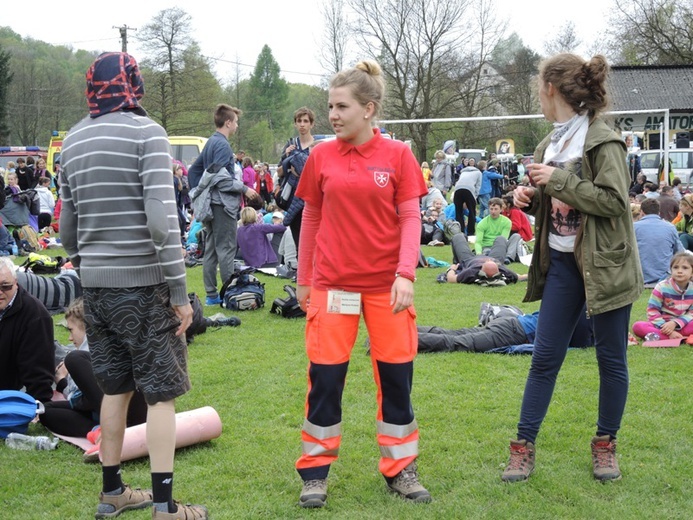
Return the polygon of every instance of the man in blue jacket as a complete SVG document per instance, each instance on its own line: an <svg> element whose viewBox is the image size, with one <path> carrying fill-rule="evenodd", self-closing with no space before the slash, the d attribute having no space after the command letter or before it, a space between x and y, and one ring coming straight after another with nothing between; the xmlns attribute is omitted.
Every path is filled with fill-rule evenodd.
<svg viewBox="0 0 693 520"><path fill-rule="evenodd" d="M217 266L220 271L222 284L234 273L234 260L237 248L236 237L238 215L241 204L241 194L255 200L260 197L254 190L244 185L241 179L236 179L235 174L233 154L228 138L236 132L241 111L237 108L224 104L219 104L214 111L215 132L208 140L203 150L188 171L188 176L191 188L196 189L206 171L211 175L229 177L222 182L218 178L211 182L210 197L211 220L205 222L206 236L203 264L203 277L206 294L206 305L215 305L221 303L217 287ZM200 194L193 190L191 198L195 199Z"/></svg>

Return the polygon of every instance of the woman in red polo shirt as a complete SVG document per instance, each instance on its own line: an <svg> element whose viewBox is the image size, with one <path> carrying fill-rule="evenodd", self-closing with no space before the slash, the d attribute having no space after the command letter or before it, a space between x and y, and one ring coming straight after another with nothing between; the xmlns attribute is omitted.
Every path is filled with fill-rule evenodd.
<svg viewBox="0 0 693 520"><path fill-rule="evenodd" d="M377 438L381 454L379 468L391 490L412 501L429 502L430 494L418 481L415 461L418 455L418 430L410 399L414 358L418 347L413 297L420 233L419 198L428 193L416 159L405 143L384 138L372 122L382 110L384 83L379 65L371 61L364 61L334 76L329 88L329 118L338 139L314 147L303 170L296 195L305 201L300 242L297 297L301 306L307 313L306 338L309 384L302 435L303 453L295 465L304 482L299 504L304 507L323 507L327 497L327 477L331 463L336 460L341 438L341 400L351 351L356 340L361 313L367 326L377 392Z"/></svg>

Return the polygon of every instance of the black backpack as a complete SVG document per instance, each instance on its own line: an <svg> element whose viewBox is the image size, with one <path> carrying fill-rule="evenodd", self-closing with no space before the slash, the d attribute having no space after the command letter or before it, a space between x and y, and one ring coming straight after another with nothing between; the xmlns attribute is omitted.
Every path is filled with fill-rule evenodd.
<svg viewBox="0 0 693 520"><path fill-rule="evenodd" d="M220 292L220 296L222 300L221 306L230 310L254 310L264 306L265 298L265 292L264 285L252 273L256 270L253 268L249 268L234 273L223 285Z"/></svg>
<svg viewBox="0 0 693 520"><path fill-rule="evenodd" d="M193 316L191 324L185 332L186 337L186 341L188 344L192 343L194 336L205 332L207 328L207 323L204 316L202 304L198 296L192 291L188 296L193 312Z"/></svg>
<svg viewBox="0 0 693 520"><path fill-rule="evenodd" d="M300 307L296 295L296 289L290 285L285 285L284 289L288 294L288 298L276 298L272 304L271 313L276 314L285 318L302 318L306 316L306 314Z"/></svg>

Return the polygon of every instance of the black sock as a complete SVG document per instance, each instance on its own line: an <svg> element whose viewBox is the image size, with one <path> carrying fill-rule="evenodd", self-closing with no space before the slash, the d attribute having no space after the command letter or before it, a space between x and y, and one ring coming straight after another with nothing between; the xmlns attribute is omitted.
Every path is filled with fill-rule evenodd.
<svg viewBox="0 0 693 520"><path fill-rule="evenodd" d="M120 465L116 465L112 466L102 466L103 484L102 492L107 493L111 493L120 490L121 494L124 487L121 477L120 469Z"/></svg>
<svg viewBox="0 0 693 520"><path fill-rule="evenodd" d="M153 500L155 507L159 504L167 504L168 512L172 513L176 512L176 508L174 504L172 496L173 474L172 472L167 472L163 473L151 473Z"/></svg>

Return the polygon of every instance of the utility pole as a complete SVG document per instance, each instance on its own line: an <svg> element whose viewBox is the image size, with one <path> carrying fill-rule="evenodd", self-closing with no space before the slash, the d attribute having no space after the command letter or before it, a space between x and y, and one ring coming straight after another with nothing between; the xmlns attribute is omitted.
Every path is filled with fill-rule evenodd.
<svg viewBox="0 0 693 520"><path fill-rule="evenodd" d="M135 31L138 29L130 27L126 25L124 25L120 27L113 26L114 29L118 29L120 34L121 41L122 47L122 52L127 53L127 44L128 42L127 37L127 33L128 29Z"/></svg>

